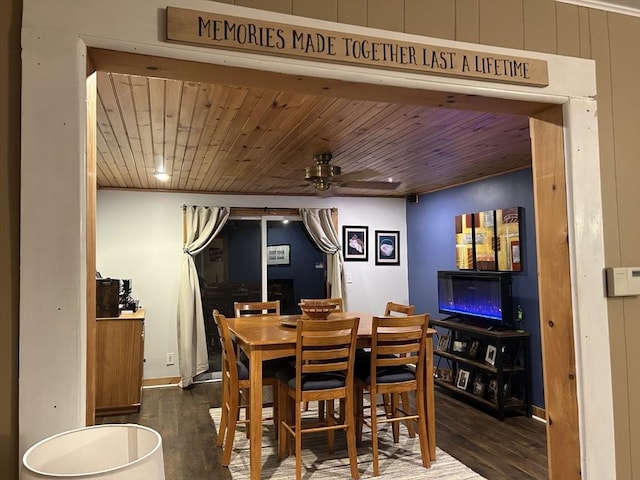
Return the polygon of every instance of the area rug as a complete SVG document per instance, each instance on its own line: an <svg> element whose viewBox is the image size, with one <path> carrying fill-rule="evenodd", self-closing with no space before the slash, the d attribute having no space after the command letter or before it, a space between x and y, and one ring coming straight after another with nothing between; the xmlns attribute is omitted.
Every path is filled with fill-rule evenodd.
<svg viewBox="0 0 640 480"><path fill-rule="evenodd" d="M386 424L381 430L379 436L379 449L380 477L374 477L372 468L371 437L366 431L363 435L363 445L358 450L358 465L361 480L369 478L403 480L423 479L432 480L487 480L436 446L436 460L428 470L422 466L418 438L411 439L406 434L406 430L401 428L400 442L395 445L392 441L392 433L385 428L390 426ZM302 469L302 478L306 480L332 480L350 478L350 470L344 434L336 432L336 448L333 454L328 453L326 442L326 433L308 434L303 436ZM275 439L273 422L265 420L263 424L262 473L260 478L276 480L295 479L295 456L291 455L279 463L277 456L277 444ZM249 443L246 435L245 424L238 423L229 470L234 480L246 479L250 478L249 457ZM210 414L217 431L220 424L221 408L211 408ZM305 414L313 416L315 412L311 409ZM269 415L270 411L265 411L265 418Z"/></svg>

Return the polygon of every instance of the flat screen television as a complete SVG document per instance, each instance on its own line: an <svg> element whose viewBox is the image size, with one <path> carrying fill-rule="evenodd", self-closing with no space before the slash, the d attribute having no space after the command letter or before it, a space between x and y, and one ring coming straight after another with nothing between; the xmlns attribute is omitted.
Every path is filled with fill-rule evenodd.
<svg viewBox="0 0 640 480"><path fill-rule="evenodd" d="M438 295L438 308L440 313L448 314L463 320L484 325L508 328L513 326L513 307L511 277L509 272L453 271L438 271L437 275Z"/></svg>

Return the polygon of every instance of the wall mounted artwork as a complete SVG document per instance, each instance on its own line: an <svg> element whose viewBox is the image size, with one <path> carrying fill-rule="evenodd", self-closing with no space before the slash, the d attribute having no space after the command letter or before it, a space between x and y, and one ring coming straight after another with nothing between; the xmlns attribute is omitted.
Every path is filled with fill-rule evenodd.
<svg viewBox="0 0 640 480"><path fill-rule="evenodd" d="M400 231L383 231L375 230L375 236L376 252L375 261L376 265L400 265L399 256L399 239Z"/></svg>
<svg viewBox="0 0 640 480"><path fill-rule="evenodd" d="M522 208L517 206L508 208L463 214L455 216L456 266L460 270L522 271L522 266L520 245Z"/></svg>
<svg viewBox="0 0 640 480"><path fill-rule="evenodd" d="M368 226L343 226L343 238L342 242L343 246L343 257L345 261L368 261Z"/></svg>

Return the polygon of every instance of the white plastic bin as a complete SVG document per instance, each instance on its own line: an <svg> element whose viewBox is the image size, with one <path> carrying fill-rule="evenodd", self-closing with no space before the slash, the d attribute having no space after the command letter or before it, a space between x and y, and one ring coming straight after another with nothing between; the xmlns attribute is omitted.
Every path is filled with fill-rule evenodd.
<svg viewBox="0 0 640 480"><path fill-rule="evenodd" d="M165 480L161 436L154 429L134 424L106 424L81 428L61 433L42 440L29 448L23 457L22 480L43 479L64 479L71 478L75 480L86 479L132 480L136 479L153 480Z"/></svg>

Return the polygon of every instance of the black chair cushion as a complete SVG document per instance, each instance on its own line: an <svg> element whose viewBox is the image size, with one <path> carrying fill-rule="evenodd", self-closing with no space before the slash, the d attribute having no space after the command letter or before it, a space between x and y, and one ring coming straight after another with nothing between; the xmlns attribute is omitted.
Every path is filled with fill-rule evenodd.
<svg viewBox="0 0 640 480"><path fill-rule="evenodd" d="M274 359L263 362L263 367L262 374L263 378L270 378L274 377L277 370L282 369L284 365L288 362L288 359ZM238 370L238 376L240 380L244 380L249 379L249 364L248 359L244 359L236 362Z"/></svg>
<svg viewBox="0 0 640 480"><path fill-rule="evenodd" d="M409 366L400 366L396 367L386 367L377 369L376 379L377 383L393 383L410 381L415 380L415 373ZM358 379L368 384L370 383L370 368L371 356L370 352L363 352L356 355L354 375Z"/></svg>
<svg viewBox="0 0 640 480"><path fill-rule="evenodd" d="M301 390L305 391L318 390L323 390L344 387L345 385L345 378L343 373L334 373L306 374L302 376L302 381ZM286 384L289 388L294 389L296 388L296 375L295 368L288 366L279 370L275 374L276 378Z"/></svg>

